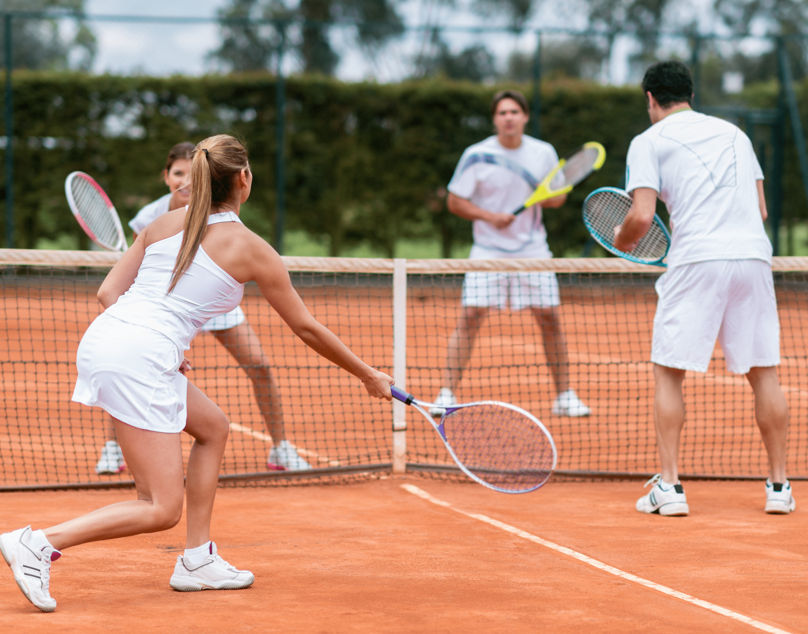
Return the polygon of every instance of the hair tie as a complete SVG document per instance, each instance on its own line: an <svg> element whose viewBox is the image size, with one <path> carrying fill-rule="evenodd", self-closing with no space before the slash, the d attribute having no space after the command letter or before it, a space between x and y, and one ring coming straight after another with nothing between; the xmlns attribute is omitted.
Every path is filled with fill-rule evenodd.
<svg viewBox="0 0 808 634"><path fill-rule="evenodd" d="M209 158L209 154L208 149L204 148L203 147L203 151L206 157L206 159Z"/></svg>

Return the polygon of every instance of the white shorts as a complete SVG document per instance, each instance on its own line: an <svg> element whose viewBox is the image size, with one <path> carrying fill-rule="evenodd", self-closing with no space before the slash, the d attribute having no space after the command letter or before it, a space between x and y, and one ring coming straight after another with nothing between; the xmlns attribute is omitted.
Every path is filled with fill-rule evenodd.
<svg viewBox="0 0 808 634"><path fill-rule="evenodd" d="M520 310L527 307L539 307L546 308L560 305L560 296L557 278L553 272L517 272L497 273L485 272L470 272L465 275L463 286L462 299L462 306L507 308L509 304L512 310Z"/></svg>
<svg viewBox="0 0 808 634"><path fill-rule="evenodd" d="M77 351L78 376L72 400L90 406L101 407L114 417L134 427L157 432L176 433L185 429L187 413L187 378L178 371L183 357L182 352L174 342L155 330L127 323L103 313L93 321L82 338Z"/></svg>
<svg viewBox="0 0 808 634"><path fill-rule="evenodd" d="M229 329L241 324L246 320L246 316L239 305L235 309L223 314L212 318L203 325L199 330L206 331L217 331Z"/></svg>
<svg viewBox="0 0 808 634"><path fill-rule="evenodd" d="M771 367L779 364L779 322L771 266L763 260L715 260L677 266L664 273L657 281L656 290L659 297L654 322L651 361L656 364L677 369L706 372L717 338L724 353L728 371L745 375L752 367Z"/></svg>

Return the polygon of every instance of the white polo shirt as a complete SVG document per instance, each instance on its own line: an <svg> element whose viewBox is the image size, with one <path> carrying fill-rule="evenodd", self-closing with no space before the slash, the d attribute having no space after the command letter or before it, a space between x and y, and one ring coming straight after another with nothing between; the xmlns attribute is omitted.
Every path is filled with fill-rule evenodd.
<svg viewBox="0 0 808 634"><path fill-rule="evenodd" d="M448 187L449 192L470 201L482 209L494 212L510 212L520 207L539 183L558 163L557 153L549 143L524 135L520 146L515 149L508 149L501 145L495 135L467 148L460 159ZM506 229L499 229L481 219L473 222L473 234L476 257L496 258L501 257L526 257L547 258L552 257L547 241L546 231L542 222L541 207L536 205L522 212Z"/></svg>
<svg viewBox="0 0 808 634"><path fill-rule="evenodd" d="M141 208L129 223L130 228L137 234L142 233L145 228L153 221L160 216L169 211L169 205L172 194L168 193Z"/></svg>
<svg viewBox="0 0 808 634"><path fill-rule="evenodd" d="M764 178L749 138L736 126L722 119L689 110L685 110L667 116L633 139L627 154L626 190L630 192L638 188L652 188L667 207L672 228L672 243L667 259L668 266L711 260L758 259L771 262L772 250L760 213L756 182Z"/></svg>

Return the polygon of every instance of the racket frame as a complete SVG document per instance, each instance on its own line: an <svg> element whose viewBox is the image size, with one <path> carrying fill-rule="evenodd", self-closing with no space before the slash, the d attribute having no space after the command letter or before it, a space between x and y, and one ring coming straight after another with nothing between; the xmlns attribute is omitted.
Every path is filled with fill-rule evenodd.
<svg viewBox="0 0 808 634"><path fill-rule="evenodd" d="M83 171L73 171L65 179L65 193L69 207L74 217L89 238L97 245L106 250L118 252L126 252L127 246L125 234L117 210L106 193L93 177ZM73 195L72 184L76 179L82 179L95 189L107 206L107 212L113 224L117 239L115 244L109 244L100 238L83 216L81 208Z"/></svg>
<svg viewBox="0 0 808 634"><path fill-rule="evenodd" d="M544 178L519 209L512 211L513 215L518 215L529 207L546 200L569 193L574 187L581 183L595 171L599 170L605 162L606 154L604 146L597 142L592 141L584 144L570 156L561 159L556 165ZM575 182L567 184L559 189L554 190L550 188L553 180L566 164L578 154L591 149L596 150L596 157L589 172Z"/></svg>
<svg viewBox="0 0 808 634"><path fill-rule="evenodd" d="M663 220L655 213L652 221L662 233L666 239L665 251L661 257L654 259L638 257L630 252L621 251L614 246L613 239L602 235L588 219L587 207L591 198L597 194L605 192L609 192L626 198L629 204L626 210L627 214L631 204L631 197L625 190L614 187L602 187L593 191L585 198L582 209L583 221L592 238L603 248L609 252L624 259L637 263L662 267L668 267L664 261L672 244L670 234Z"/></svg>
<svg viewBox="0 0 808 634"><path fill-rule="evenodd" d="M440 417L439 422L435 423L435 418L429 413L428 408L438 407L436 404L417 400L414 396L392 385L391 392L395 399L413 407L425 417L436 431L451 457L463 473L476 482L488 488L498 492L512 494L519 494L531 492L546 484L557 465L558 458L556 445L549 431L533 414L515 405L499 401L485 400L458 404L440 409L444 410ZM544 436L551 448L553 457L552 464L547 470L548 475L540 484L523 489L516 490L499 487L484 480L468 469L458 457L447 439L443 426L443 420L449 414L457 410L478 405L494 405L504 407L517 412L524 416L537 426Z"/></svg>

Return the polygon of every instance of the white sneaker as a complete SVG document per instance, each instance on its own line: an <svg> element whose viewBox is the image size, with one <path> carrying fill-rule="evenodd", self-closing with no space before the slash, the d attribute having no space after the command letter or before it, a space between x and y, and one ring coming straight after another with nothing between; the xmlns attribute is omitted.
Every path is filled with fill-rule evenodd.
<svg viewBox="0 0 808 634"><path fill-rule="evenodd" d="M635 510L646 513L657 513L664 516L685 516L689 514L689 508L681 483L671 485L663 482L661 475L657 474L650 479L644 486L653 485L651 491L637 500Z"/></svg>
<svg viewBox="0 0 808 634"><path fill-rule="evenodd" d="M585 405L579 398L573 389L568 390L559 394L555 400L552 407L552 413L555 415L571 417L581 417L588 416L591 412L590 408Z"/></svg>
<svg viewBox="0 0 808 634"><path fill-rule="evenodd" d="M254 581L253 572L236 569L217 554L217 548L215 543L211 542L211 552L199 565L189 566L182 555L178 556L174 571L170 579L170 585L174 590L186 592L210 589L219 590L248 588Z"/></svg>
<svg viewBox="0 0 808 634"><path fill-rule="evenodd" d="M29 601L43 612L51 612L56 608L57 602L49 595L49 579L51 562L59 558L61 553L48 545L39 549L31 543L32 531L30 526L0 535L0 551L11 569L17 584Z"/></svg>
<svg viewBox="0 0 808 634"><path fill-rule="evenodd" d="M765 485L766 495L765 513L774 514L787 514L792 512L796 509L796 504L792 492L790 482L780 483L772 483L768 478Z"/></svg>
<svg viewBox="0 0 808 634"><path fill-rule="evenodd" d="M95 468L97 474L101 475L110 474L117 474L122 472L125 468L125 464L121 448L115 440L110 440L105 443Z"/></svg>
<svg viewBox="0 0 808 634"><path fill-rule="evenodd" d="M268 468L275 470L308 470L312 469L311 465L299 455L294 446L287 440L283 440L270 450L267 464Z"/></svg>
<svg viewBox="0 0 808 634"><path fill-rule="evenodd" d="M457 404L456 398L451 389L445 387L440 389L439 393L432 407L430 407L429 412L433 417L439 417L444 415L447 408L451 407Z"/></svg>

